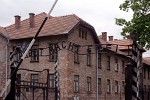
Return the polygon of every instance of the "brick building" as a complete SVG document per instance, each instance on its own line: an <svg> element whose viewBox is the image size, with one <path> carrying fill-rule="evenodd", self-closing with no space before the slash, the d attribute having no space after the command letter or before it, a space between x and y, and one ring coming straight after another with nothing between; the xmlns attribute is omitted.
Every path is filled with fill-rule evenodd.
<svg viewBox="0 0 150 100"><path fill-rule="evenodd" d="M8 49L9 51L8 44L9 41L8 40L8 35L6 31L3 27L0 27L0 44L1 42L0 49L0 80L1 84L5 84L6 82L8 67L7 69L8 63L8 59L6 58L8 55ZM2 85L0 85L0 90L1 92Z"/></svg>
<svg viewBox="0 0 150 100"><path fill-rule="evenodd" d="M148 57L144 58L143 59L143 76L142 74L143 78L142 76L143 81L142 79L143 83L143 100L149 100L150 98L150 58Z"/></svg>
<svg viewBox="0 0 150 100"><path fill-rule="evenodd" d="M88 23L77 16L73 14L74 15L69 15L56 17L50 16L43 28L38 38L35 43L32 47L28 55L22 63L18 72L17 78L28 82L22 82L17 84L26 84L21 89L21 93L19 89L17 95L22 100L26 97L30 100L34 98L44 99L46 94L46 89L41 86L40 88L34 87L36 82L40 87L40 82L43 86L47 81L48 77L49 88L48 93L48 98L54 99L55 95L55 82L54 84L55 79L54 72L55 74L56 60L58 65L60 93L60 98L63 100L96 100L97 93L100 100L124 100L124 96L125 76L125 67L129 60L128 56L131 52L131 48L127 47L133 42L129 40L115 41L112 36L109 37L109 41L107 41L107 32L102 33L102 38L99 39L97 35L93 26ZM5 27L9 38L6 36L4 36L5 32L0 37L3 42L4 40L4 47L0 48L0 51L4 51L0 54L6 54L4 48L8 45L7 41L9 39L8 52L12 52L17 45L21 45L25 43L29 44L31 40L34 36L41 24L47 13L41 13L37 15L30 13L28 19L22 20L20 16L15 16L15 24ZM9 66L6 59L0 59L4 61L3 62L2 72L6 72L7 65ZM96 56L96 45L103 44L105 45L100 45L105 49L99 50ZM45 69L49 69L49 76L47 77L46 72L32 72L35 71L41 71ZM127 43L122 46L117 46L124 42ZM7 73L10 73L10 70L8 66ZM27 70L22 70L20 69L29 69ZM4 85L5 82L1 83ZM2 56L5 58L7 56ZM5 73L3 75L7 76ZM97 60L98 62L98 67L97 64Z"/></svg>

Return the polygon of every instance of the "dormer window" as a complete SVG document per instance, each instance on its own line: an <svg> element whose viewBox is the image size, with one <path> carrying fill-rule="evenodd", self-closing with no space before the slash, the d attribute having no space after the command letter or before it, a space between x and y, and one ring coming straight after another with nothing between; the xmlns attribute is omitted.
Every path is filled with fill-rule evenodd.
<svg viewBox="0 0 150 100"><path fill-rule="evenodd" d="M84 28L79 28L79 37L83 39L87 40L87 30L83 29Z"/></svg>

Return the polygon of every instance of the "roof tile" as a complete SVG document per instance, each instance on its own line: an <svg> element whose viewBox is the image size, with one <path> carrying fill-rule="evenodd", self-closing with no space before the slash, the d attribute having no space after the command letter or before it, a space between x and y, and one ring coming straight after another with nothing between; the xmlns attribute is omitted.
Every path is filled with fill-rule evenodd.
<svg viewBox="0 0 150 100"><path fill-rule="evenodd" d="M39 35L39 36L43 36L56 35L65 34L69 32L81 19L75 15L73 13L72 15L68 15L64 16L54 17L50 16L43 27L40 34ZM16 39L27 38L34 37L35 34L39 28L43 21L46 16L46 13L42 12L44 13L41 13L37 15L35 15L35 26L34 28L30 28L29 25L29 19L26 19L20 22L21 27L19 28L21 29L15 29L15 24L11 25L7 27L6 28L11 39Z"/></svg>
<svg viewBox="0 0 150 100"><path fill-rule="evenodd" d="M148 64L146 65L150 65L150 57L146 57L144 58L143 59L143 63Z"/></svg>
<svg viewBox="0 0 150 100"><path fill-rule="evenodd" d="M0 34L5 37L8 38L9 37L7 31L5 30L6 29L0 26Z"/></svg>

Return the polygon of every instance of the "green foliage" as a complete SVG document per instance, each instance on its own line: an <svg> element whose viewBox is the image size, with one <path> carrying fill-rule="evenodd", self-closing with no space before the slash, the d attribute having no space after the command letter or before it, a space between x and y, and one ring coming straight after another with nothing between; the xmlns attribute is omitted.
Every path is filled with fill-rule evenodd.
<svg viewBox="0 0 150 100"><path fill-rule="evenodd" d="M133 31L134 30L136 30L138 36L138 40L139 44L147 49L150 49L150 0L128 0L127 2L127 0L122 4L121 4L119 8L124 11L129 12L127 11L132 10L133 12L133 16L131 20L130 21L126 21L126 19L120 18L116 18L116 24L120 26L123 26L122 30L121 35L125 37L123 38L129 38L129 33Z"/></svg>

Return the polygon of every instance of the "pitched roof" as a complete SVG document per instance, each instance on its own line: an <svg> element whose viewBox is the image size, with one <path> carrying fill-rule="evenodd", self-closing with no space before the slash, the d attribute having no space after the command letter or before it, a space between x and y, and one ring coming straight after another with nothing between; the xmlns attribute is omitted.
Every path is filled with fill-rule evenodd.
<svg viewBox="0 0 150 100"><path fill-rule="evenodd" d="M150 57L147 57L143 58L143 63L149 65L150 65Z"/></svg>
<svg viewBox="0 0 150 100"><path fill-rule="evenodd" d="M50 16L43 27L40 34L39 33L39 37L44 36L56 35L67 34L77 25L82 22L82 24L87 25L87 27L91 28L94 32L96 34L94 34L95 36L93 37L97 37L94 27L89 24L74 14L72 14L70 15L54 17ZM7 32L8 31L10 38L11 39L17 39L30 38L34 37L35 34L41 25L41 24L46 16L47 15L44 11L43 13L41 13L37 15L35 15L35 26L34 28L30 28L29 25L29 18L24 20L20 22L20 26L22 26L18 29L15 29L15 24L11 25L7 27L6 28ZM98 41L98 38L97 39Z"/></svg>
<svg viewBox="0 0 150 100"><path fill-rule="evenodd" d="M0 34L6 38L8 38L8 34L4 28L0 26Z"/></svg>
<svg viewBox="0 0 150 100"><path fill-rule="evenodd" d="M109 43L114 44L127 45L132 45L133 41L130 39L122 39L118 40L108 41Z"/></svg>
<svg viewBox="0 0 150 100"><path fill-rule="evenodd" d="M77 24L79 21L73 16L75 15L67 15L69 16L54 17L50 16L46 22L42 30L41 31L42 34L39 34L39 36L55 35L67 33L69 32L69 30L73 28L75 24ZM26 19L20 22L20 27L19 29L15 29L15 24L11 25L7 27L6 28L6 29L8 32L11 39L15 39L28 38L33 37L39 28L41 24L46 16L46 13L42 12L44 13L41 13L35 16L35 26L34 28L30 28L29 25L29 19Z"/></svg>
<svg viewBox="0 0 150 100"><path fill-rule="evenodd" d="M133 42L131 39L120 39L122 40L118 40L108 41L109 44L114 44L118 45L118 49L121 50L127 49L131 49L131 44L132 46Z"/></svg>
<svg viewBox="0 0 150 100"><path fill-rule="evenodd" d="M120 40L116 39L115 39L111 41L104 41L100 35L99 38L99 39L101 43L102 44L106 45L105 44L112 46L117 46L118 44L118 48L119 50L130 49L128 47L132 45L133 41L130 39L118 39Z"/></svg>

